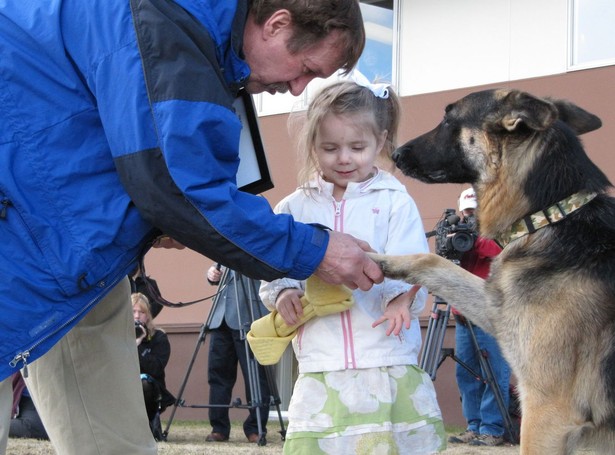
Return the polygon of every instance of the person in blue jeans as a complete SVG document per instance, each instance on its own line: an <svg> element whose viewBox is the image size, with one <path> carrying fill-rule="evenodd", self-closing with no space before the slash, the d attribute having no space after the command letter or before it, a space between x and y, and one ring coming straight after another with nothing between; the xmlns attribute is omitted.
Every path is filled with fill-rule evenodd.
<svg viewBox="0 0 615 455"><path fill-rule="evenodd" d="M245 340L245 334L249 329L252 321L268 314L269 310L263 305L258 294L260 283L230 270L224 275L221 267L214 265L208 269L207 276L209 284L221 286L209 326L210 336L208 359L208 382L210 390L209 405L221 405L209 408L209 420L213 430L206 438L207 442L228 441L231 428L228 405L231 403L232 393L237 377L237 366L240 365L244 380L246 398L250 404L252 399L249 386L248 353L249 347ZM249 442L258 443L261 436L259 433L257 409L261 417L262 442L266 442L265 435L269 412L270 392L264 367L255 363L261 395L261 407L251 407L243 425L244 433Z"/></svg>
<svg viewBox="0 0 615 455"><path fill-rule="evenodd" d="M498 446L504 442L505 422L495 397L492 387L475 377L459 363L456 363L456 378L462 402L462 412L467 424L466 430L459 435L449 437L449 443L464 443L480 446ZM473 324L453 308L452 310L456 321L456 356L472 370L484 377L485 373L481 370L478 352L472 340L468 325L471 324L480 349L486 351L488 360L492 368L494 379L500 390L504 403L504 409L508 410L509 400L509 387L511 371L510 367L504 358L494 337ZM460 261L460 266L478 276L484 278L488 276L492 258L501 253L501 248L492 240L478 236L471 250L464 253ZM473 188L468 188L461 193L459 201L459 210L462 214L462 221L470 225L474 223L472 218L477 207L476 197Z"/></svg>

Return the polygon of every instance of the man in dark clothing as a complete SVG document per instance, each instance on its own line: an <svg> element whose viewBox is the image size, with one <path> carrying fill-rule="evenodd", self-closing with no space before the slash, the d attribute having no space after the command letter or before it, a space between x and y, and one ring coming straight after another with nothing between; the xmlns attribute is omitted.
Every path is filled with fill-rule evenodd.
<svg viewBox="0 0 615 455"><path fill-rule="evenodd" d="M227 405L231 402L233 389L237 376L237 367L239 362L244 380L246 399L252 404L248 361L257 369L262 406L251 408L243 426L244 433L250 442L258 442L259 436L257 409L260 414L262 430L266 435L266 425L268 420L270 392L265 369L247 356L249 347L246 343L245 337L252 321L269 313L258 296L259 282L229 270L223 273L221 269L214 265L207 271L207 278L210 284L220 285L220 289L215 301L214 311L209 322L210 336L208 362L208 381L210 389L209 403L215 405ZM209 411L209 420L213 430L206 438L207 442L228 440L230 432L229 407L211 407ZM225 281L220 282L223 276Z"/></svg>

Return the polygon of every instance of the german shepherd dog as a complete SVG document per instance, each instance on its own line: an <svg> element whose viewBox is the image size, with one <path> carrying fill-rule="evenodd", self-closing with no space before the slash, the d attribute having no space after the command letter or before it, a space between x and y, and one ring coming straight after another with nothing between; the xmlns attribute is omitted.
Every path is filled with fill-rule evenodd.
<svg viewBox="0 0 615 455"><path fill-rule="evenodd" d="M587 156L577 136L601 127L600 119L569 102L539 98L520 91L499 89L473 93L446 107L443 120L435 129L401 146L394 154L396 164L406 175L428 183L472 183L477 197L477 214L480 236L498 240L505 249L492 263L490 275L485 281L434 253L400 256L372 255L388 277L422 285L455 307L474 323L495 336L518 381L522 411L520 453L536 455L572 454L577 448L592 448L600 453L615 454L615 201L605 193L612 184Z"/></svg>

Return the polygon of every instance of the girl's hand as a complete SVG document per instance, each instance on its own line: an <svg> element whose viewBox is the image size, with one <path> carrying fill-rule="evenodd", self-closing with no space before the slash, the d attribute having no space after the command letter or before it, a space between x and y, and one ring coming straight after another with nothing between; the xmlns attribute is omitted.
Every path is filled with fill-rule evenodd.
<svg viewBox="0 0 615 455"><path fill-rule="evenodd" d="M375 321L371 326L374 328L386 321L390 321L389 322L386 332L387 337L392 334L396 336L400 333L403 328L409 329L411 321L410 308L418 291L421 287L415 284L409 291L394 298L387 306L382 317Z"/></svg>
<svg viewBox="0 0 615 455"><path fill-rule="evenodd" d="M276 309L287 325L291 326L297 324L303 315L303 308L300 300L304 293L302 290L293 288L287 288L280 292L276 301Z"/></svg>

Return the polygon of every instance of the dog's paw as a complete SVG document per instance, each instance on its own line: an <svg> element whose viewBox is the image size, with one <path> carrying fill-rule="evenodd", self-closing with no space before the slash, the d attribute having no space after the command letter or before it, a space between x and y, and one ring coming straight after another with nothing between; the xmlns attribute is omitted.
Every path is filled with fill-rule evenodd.
<svg viewBox="0 0 615 455"><path fill-rule="evenodd" d="M383 272L384 276L388 278L404 280L407 278L405 270L404 264L408 264L409 257L405 256L394 256L371 253L367 253L369 257L376 262Z"/></svg>

